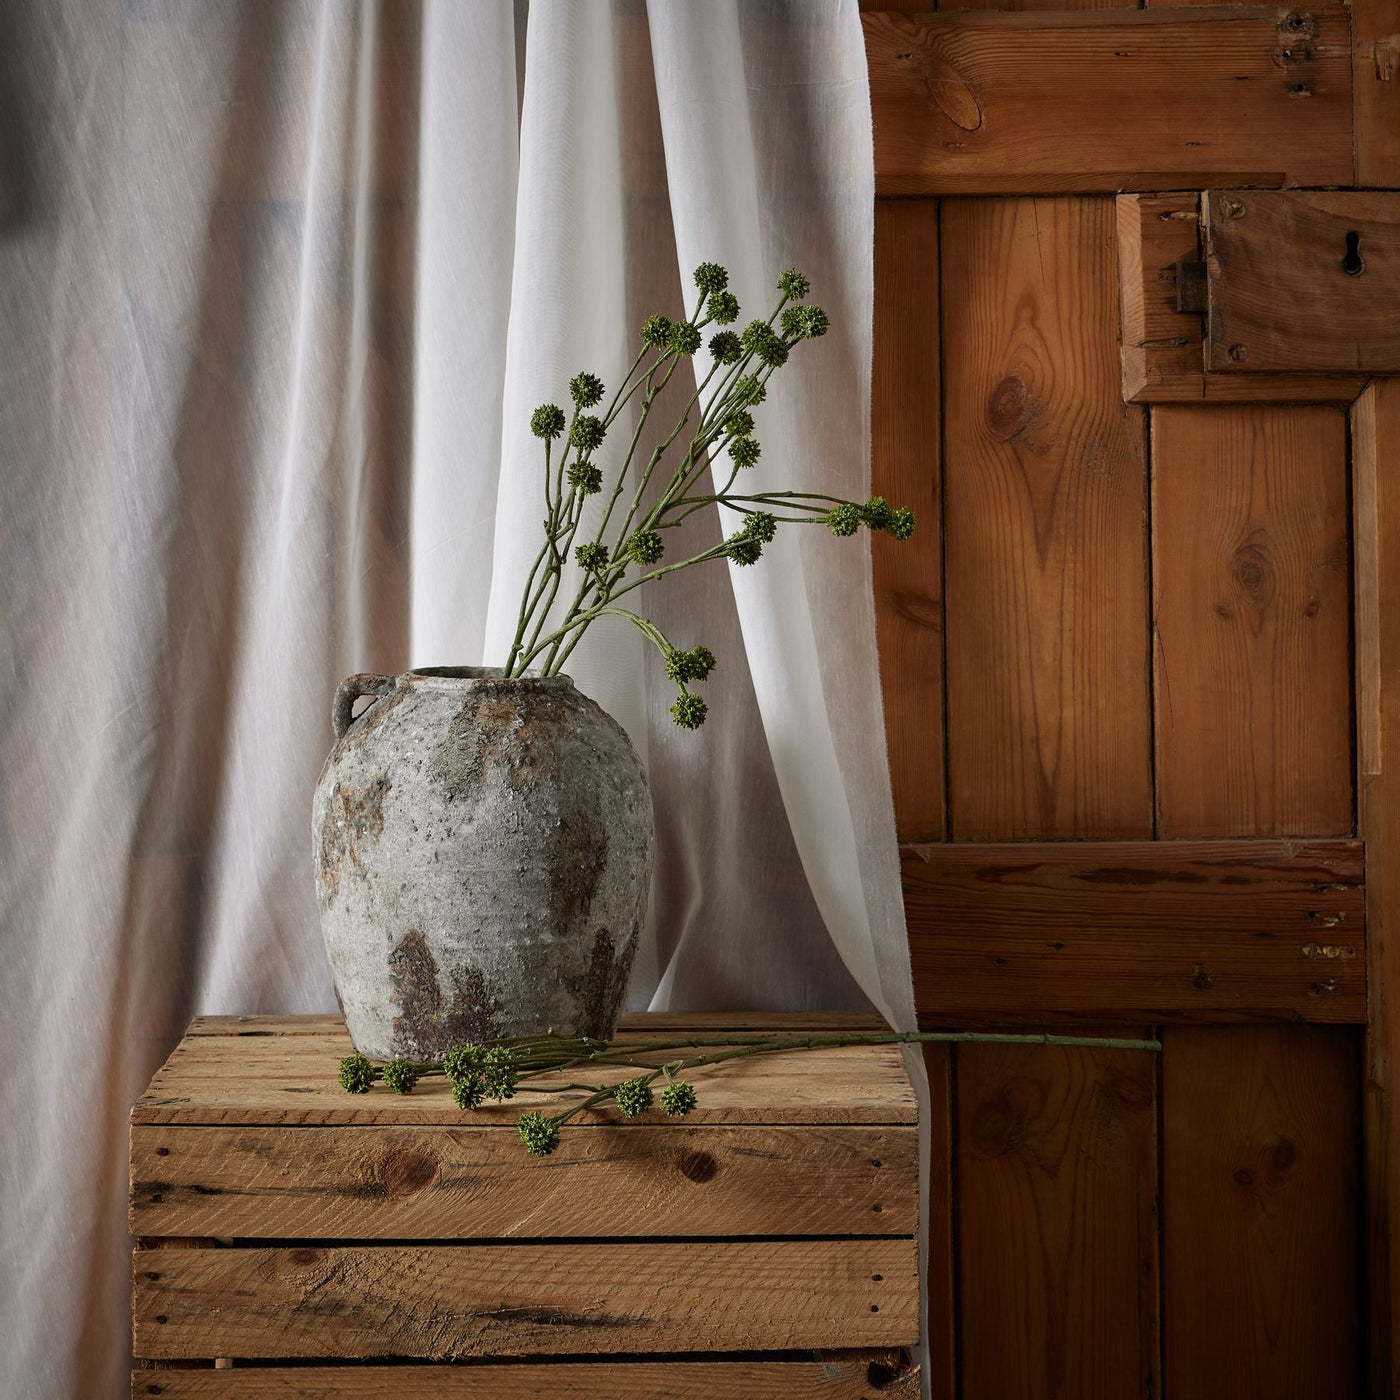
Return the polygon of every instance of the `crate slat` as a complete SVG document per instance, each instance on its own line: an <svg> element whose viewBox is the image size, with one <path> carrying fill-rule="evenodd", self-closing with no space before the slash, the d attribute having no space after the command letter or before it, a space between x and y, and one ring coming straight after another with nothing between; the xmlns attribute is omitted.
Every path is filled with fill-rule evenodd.
<svg viewBox="0 0 1400 1400"><path fill-rule="evenodd" d="M309 1125L314 1124L495 1124L513 1129L523 1098L464 1114L453 1103L445 1080L425 1080L407 1097L377 1088L365 1095L346 1095L335 1078L339 1060L353 1048L344 1032L322 1029L298 1033L243 1036L188 1036L172 1053L132 1111L132 1123ZM701 1102L687 1122L794 1124L841 1123L916 1123L917 1105L898 1045L822 1049L733 1061L692 1072ZM530 1092L530 1106L553 1113L584 1096L576 1090L557 1093ZM596 1070L587 1075L601 1083L629 1076L632 1069ZM592 1123L617 1122L617 1112L610 1105L587 1116Z"/></svg>
<svg viewBox="0 0 1400 1400"><path fill-rule="evenodd" d="M632 1242L433 1246L141 1249L134 1253L134 1351L146 1358L243 1357L256 1359L418 1357L435 1360L554 1354L709 1352L908 1345L919 1335L916 1241L899 1238L796 1241Z"/></svg>
<svg viewBox="0 0 1400 1400"><path fill-rule="evenodd" d="M917 1226L917 1134L907 1127L706 1127L640 1123L593 1131L565 1131L559 1149L546 1162L527 1156L515 1133L496 1128L332 1127L314 1129L134 1126L131 1137L131 1234L138 1236L341 1239L427 1239L687 1236L912 1234Z"/></svg>
<svg viewBox="0 0 1400 1400"><path fill-rule="evenodd" d="M132 1377L132 1400L383 1400L535 1400L543 1395L553 1400L784 1400L868 1400L875 1389L881 1400L919 1400L919 1371L895 1354L826 1355L819 1361L781 1362L618 1362L452 1366L366 1366L138 1371Z"/></svg>

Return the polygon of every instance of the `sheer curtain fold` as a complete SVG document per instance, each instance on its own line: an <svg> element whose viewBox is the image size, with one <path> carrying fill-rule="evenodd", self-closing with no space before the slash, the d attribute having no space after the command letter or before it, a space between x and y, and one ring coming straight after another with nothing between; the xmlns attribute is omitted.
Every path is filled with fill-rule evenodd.
<svg viewBox="0 0 1400 1400"><path fill-rule="evenodd" d="M830 336L798 349L760 415L761 481L858 497L867 493L873 176L867 84L856 0L122 0L0 0L0 503L0 933L0 1034L7 1133L0 1137L0 1395L114 1397L127 1391L126 1109L193 1013L327 1010L335 1004L319 939L309 867L308 800L330 739L326 710L335 682L349 671L502 660L540 515L540 463L527 417L583 367L615 381L649 312L683 315L696 262L725 261L746 314L767 314L780 268L801 266L834 322ZM672 689L636 635L599 624L570 660L577 682L627 725L648 765L657 809L658 871L633 1006L877 1007L898 1026L914 1024L878 693L869 561L865 546L809 529L743 572L715 563L658 586L647 605L679 644L708 643L720 658L702 731L682 734L666 715ZM691 540L710 543L723 523L695 516Z"/></svg>

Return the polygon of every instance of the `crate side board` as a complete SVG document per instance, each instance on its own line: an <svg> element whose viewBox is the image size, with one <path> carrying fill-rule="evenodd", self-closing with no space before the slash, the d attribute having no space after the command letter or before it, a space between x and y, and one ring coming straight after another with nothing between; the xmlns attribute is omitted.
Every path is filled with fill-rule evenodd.
<svg viewBox="0 0 1400 1400"><path fill-rule="evenodd" d="M338 1062L354 1048L343 1029L327 1026L323 1017L317 1027L283 1032L268 1024L268 1034L187 1035L174 1050L132 1110L132 1123L312 1125L429 1124L514 1127L521 1101L487 1105L468 1116L456 1107L443 1079L425 1079L410 1096L395 1095L378 1086L365 1095L347 1095L336 1080ZM916 1123L917 1103L897 1045L813 1049L734 1061L689 1072L701 1098L688 1123L816 1124L821 1123ZM530 1093L531 1107L554 1113L583 1097L579 1090ZM686 1034L723 1035L725 1027L657 1027L650 1037L683 1038ZM776 1027L783 1034L852 1031L838 1023ZM583 1116L579 1125L617 1122L620 1115L610 1105ZM629 1076L634 1069L590 1070L600 1083ZM760 1017L753 1027L734 1034L752 1034L764 1029ZM542 1077L533 1083L546 1087L552 1080Z"/></svg>
<svg viewBox="0 0 1400 1400"><path fill-rule="evenodd" d="M816 1361L614 1361L455 1366L450 1365L336 1366L137 1371L132 1376L132 1400L386 1400L533 1400L542 1395L554 1400L805 1400L868 1400L874 1387L882 1400L919 1400L920 1371L897 1352L829 1352Z"/></svg>
<svg viewBox="0 0 1400 1400"><path fill-rule="evenodd" d="M132 1235L323 1239L417 1239L912 1234L917 1228L918 1179L917 1130L914 1126L713 1126L648 1122L566 1131L555 1154L545 1161L529 1157L511 1129L473 1127L465 1114L463 1127L394 1126L289 1128L134 1125L131 1132L130 1228Z"/></svg>
<svg viewBox="0 0 1400 1400"><path fill-rule="evenodd" d="M917 1246L912 1238L809 1241L630 1242L430 1246L138 1249L133 1254L133 1354L148 1359L219 1357L264 1359L414 1357L432 1359L625 1353L772 1351L821 1347L908 1346L919 1336Z"/></svg>

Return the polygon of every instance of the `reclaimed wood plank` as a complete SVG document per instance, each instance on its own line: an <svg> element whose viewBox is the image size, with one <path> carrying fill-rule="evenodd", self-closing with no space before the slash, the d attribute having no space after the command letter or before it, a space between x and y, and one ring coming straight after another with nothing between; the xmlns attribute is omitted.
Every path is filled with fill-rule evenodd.
<svg viewBox="0 0 1400 1400"><path fill-rule="evenodd" d="M130 1231L136 1236L204 1234L237 1238L370 1239L572 1238L591 1237L913 1234L918 1226L917 1136L914 1127L719 1127L634 1123L610 1131L565 1133L544 1171L508 1133L488 1129L401 1127L250 1128L135 1126L131 1135Z"/></svg>
<svg viewBox="0 0 1400 1400"><path fill-rule="evenodd" d="M1011 1400L1072 1395L1077 1400L1116 1400L1157 1395L1156 1069L1153 1056L1121 1051L980 1045L958 1048L958 1173L960 1200L963 1395L969 1400ZM1142 1035L1140 1027L1115 1034Z"/></svg>
<svg viewBox="0 0 1400 1400"><path fill-rule="evenodd" d="M1400 535L1400 380L1377 379L1358 400L1352 413L1352 447L1355 572L1358 822L1368 850L1368 954L1370 1013L1364 1050L1365 1200L1369 1361L1368 1394L1375 1400L1388 1400L1400 1391L1400 1196L1400 1109L1396 1101L1400 1056L1400 1008L1395 1005L1400 973L1400 656Z"/></svg>
<svg viewBox="0 0 1400 1400"><path fill-rule="evenodd" d="M923 1051L930 1092L929 1118L929 1191L926 1208L927 1232L926 1313L929 1400L957 1400L958 1303L955 1264L957 1241L956 1208L954 1181L954 1150L955 1130L953 1101L954 1049L947 1044L924 1044Z"/></svg>
<svg viewBox="0 0 1400 1400"><path fill-rule="evenodd" d="M1158 834L1163 837L1322 836L1347 834L1353 827L1346 419L1339 410L1325 407L1161 407L1153 413L1153 526Z"/></svg>
<svg viewBox="0 0 1400 1400"><path fill-rule="evenodd" d="M931 1025L1002 1019L1034 1022L1049 1016L1222 1020L1274 1019L1364 1023L1366 1018L1365 859L1360 841L1076 842L924 845L903 848L903 882L918 1010Z"/></svg>
<svg viewBox="0 0 1400 1400"><path fill-rule="evenodd" d="M560 1354L706 1352L910 1345L918 1335L917 1247L913 1239L850 1239L838 1241L579 1243L488 1245L137 1250L133 1258L135 1355L159 1359L204 1356L279 1358L422 1357L432 1359Z"/></svg>
<svg viewBox="0 0 1400 1400"><path fill-rule="evenodd" d="M1352 173L1352 87L1349 23L1345 8L1288 13L1272 8L1225 7L1143 11L1127 15L1113 10L1030 14L865 14L863 18L872 93L878 193L894 195L1120 191L1256 185L1346 184Z"/></svg>
<svg viewBox="0 0 1400 1400"><path fill-rule="evenodd" d="M336 1078L338 1060L352 1049L348 1038L342 1034L241 1038L189 1037L175 1050L131 1111L132 1124L266 1124L270 1125L471 1124L513 1133L521 1102L486 1105L468 1115L457 1108L443 1079L424 1079L410 1096L395 1095L379 1087L364 1095L345 1094ZM698 1091L699 1105L685 1121L690 1124L916 1123L917 1104L897 1045L818 1049L732 1061L688 1072ZM532 1092L531 1107L553 1113L579 1100L582 1091ZM582 1114L579 1131L619 1121L615 1109L605 1107ZM632 1068L591 1071L601 1083L630 1076ZM566 1082L568 1075L536 1080L537 1086Z"/></svg>
<svg viewBox="0 0 1400 1400"><path fill-rule="evenodd" d="M1198 231L1200 195L1195 192L1159 194L1123 194L1116 200L1123 386L1124 398L1133 403L1184 402L1351 402L1364 386L1365 376L1261 375L1242 373L1219 375L1204 373L1204 324L1202 315L1177 311L1176 263L1201 260Z"/></svg>
<svg viewBox="0 0 1400 1400"><path fill-rule="evenodd" d="M1209 372L1228 375L1242 371L1267 374L1316 373L1394 374L1400 371L1400 320L1393 311L1400 298L1400 194L1365 191L1235 191L1208 192L1201 198L1208 301L1206 363Z"/></svg>
<svg viewBox="0 0 1400 1400"><path fill-rule="evenodd" d="M896 1354L829 1353L811 1361L670 1361L483 1364L467 1366L348 1366L139 1371L132 1374L132 1400L158 1396L165 1400L533 1400L546 1395L551 1400L755 1400L869 1400L874 1375L881 1400L919 1400L919 1371Z"/></svg>
<svg viewBox="0 0 1400 1400"><path fill-rule="evenodd" d="M939 840L944 836L943 631L941 538L938 211L935 200L881 200L876 205L874 358L877 369L872 382L872 491L913 510L919 523L913 540L902 544L879 534L872 539L876 616L887 741L897 830L903 840Z"/></svg>
<svg viewBox="0 0 1400 1400"><path fill-rule="evenodd" d="M1355 163L1353 184L1375 188L1400 187L1400 0L1353 0L1352 5Z"/></svg>
<svg viewBox="0 0 1400 1400"><path fill-rule="evenodd" d="M1359 1150L1359 1034L1343 1027L1167 1028L1162 1059L1163 1229L1166 1298L1165 1367L1172 1393L1204 1400L1273 1400L1280 1396L1351 1396L1359 1394L1363 1310L1360 1285Z"/></svg>
<svg viewBox="0 0 1400 1400"><path fill-rule="evenodd" d="M1143 531L1146 489L1144 410L1121 402L1116 327L1113 203L1105 198L1007 201L945 200L942 217L945 381L945 516L950 833L958 840L1147 836L1151 830L1146 553Z"/></svg>

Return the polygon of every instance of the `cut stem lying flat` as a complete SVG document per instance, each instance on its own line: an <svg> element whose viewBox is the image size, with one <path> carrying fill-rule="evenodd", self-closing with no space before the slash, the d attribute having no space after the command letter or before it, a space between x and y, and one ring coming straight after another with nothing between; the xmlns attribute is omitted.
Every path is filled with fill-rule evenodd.
<svg viewBox="0 0 1400 1400"><path fill-rule="evenodd" d="M553 1116L530 1110L521 1116L517 1129L531 1155L546 1155L556 1148L562 1126L576 1115L612 1100L626 1117L636 1117L654 1106L653 1083L665 1078L660 1107L670 1116L684 1116L697 1104L694 1085L678 1077L687 1071L756 1055L859 1046L934 1043L994 1043L1027 1046L1061 1046L1157 1052L1162 1044L1155 1039L1002 1032L938 1031L888 1031L797 1036L759 1035L694 1036L647 1040L603 1040L546 1035L455 1046L441 1061L421 1062L394 1060L379 1066L356 1054L340 1062L340 1081L347 1091L364 1093L377 1081L400 1093L409 1093L420 1079L443 1075L451 1084L455 1101L466 1110L490 1100L507 1100L520 1091L583 1093L584 1099ZM581 1066L639 1069L645 1072L608 1085L573 1082L536 1085L527 1081L574 1070ZM673 1051L691 1051L656 1064L644 1057Z"/></svg>

